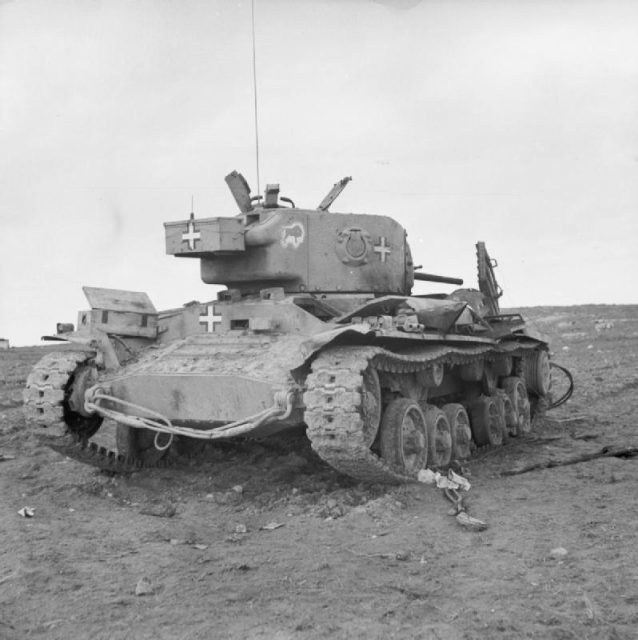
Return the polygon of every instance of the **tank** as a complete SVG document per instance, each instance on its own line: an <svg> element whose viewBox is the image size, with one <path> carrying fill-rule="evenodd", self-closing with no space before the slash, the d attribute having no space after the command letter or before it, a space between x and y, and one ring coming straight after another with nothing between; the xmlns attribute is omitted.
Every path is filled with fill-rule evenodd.
<svg viewBox="0 0 638 640"><path fill-rule="evenodd" d="M483 242L477 242L478 288L461 288L461 279L424 273L413 262L404 227L392 218L378 215L330 212L330 207L351 178L338 181L317 208L300 208L279 193L279 185L267 185L264 196L253 196L242 175L234 171L225 178L240 211L234 215L165 222L166 253L175 257L199 260L202 282L225 286L213 301L158 312L144 292L84 287L91 309L79 312L77 324L59 323L55 334L43 338L71 343L62 350L46 355L30 373L23 397L28 426L65 454L102 467L123 470L161 463L171 447L191 442L263 437L304 428L315 452L338 471L365 482L398 483L414 479L422 468L442 469L471 457L476 448L501 445L510 437L524 435L550 405L551 366L548 342L518 314L501 314L495 268ZM93 438L106 419L117 422L117 451L100 447ZM415 280L439 282L454 290L447 293L411 295Z"/></svg>

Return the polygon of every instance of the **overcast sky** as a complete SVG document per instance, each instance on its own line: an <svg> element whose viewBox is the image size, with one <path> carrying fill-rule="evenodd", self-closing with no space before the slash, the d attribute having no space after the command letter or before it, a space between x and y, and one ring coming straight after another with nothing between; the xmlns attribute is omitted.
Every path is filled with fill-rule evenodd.
<svg viewBox="0 0 638 640"><path fill-rule="evenodd" d="M429 272L461 277L475 287L475 241L484 240L497 263L506 306L595 303L637 303L638 179L638 2L343 0L255 0L261 183L274 182L300 206L315 207L336 180L350 174L354 179L332 209L392 215L406 227L416 262ZM57 321L76 321L76 310L87 308L81 285L147 291L158 309L214 298L216 289L200 282L198 261L165 256L163 222L186 218L193 195L196 216L234 215L237 210L222 178L234 168L242 172L256 191L250 1L0 0L0 335L15 345L37 343L41 334L53 332ZM453 288L420 282L418 293Z"/></svg>

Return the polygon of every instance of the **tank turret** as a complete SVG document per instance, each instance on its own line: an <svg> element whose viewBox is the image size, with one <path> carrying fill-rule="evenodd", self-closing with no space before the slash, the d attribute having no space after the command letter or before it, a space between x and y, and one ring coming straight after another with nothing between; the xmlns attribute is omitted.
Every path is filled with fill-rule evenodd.
<svg viewBox="0 0 638 640"><path fill-rule="evenodd" d="M415 280L415 271L405 229L390 217L367 214L333 213L327 210L350 179L345 178L337 183L316 209L297 208L291 200L279 196L279 184L267 185L264 197L251 197L248 185L240 174L234 172L225 177L240 208L240 214L232 217L194 218L165 224L167 253L180 257L200 258L201 276L204 283L225 285L230 289L237 289L244 295L256 293L264 288L281 287L287 293L409 295ZM417 273L417 279L462 284L462 280Z"/></svg>

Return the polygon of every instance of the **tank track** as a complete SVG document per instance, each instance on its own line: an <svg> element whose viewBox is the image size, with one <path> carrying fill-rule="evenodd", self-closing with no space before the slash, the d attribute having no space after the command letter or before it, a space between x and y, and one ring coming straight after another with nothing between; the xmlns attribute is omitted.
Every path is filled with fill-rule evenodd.
<svg viewBox="0 0 638 640"><path fill-rule="evenodd" d="M170 466L169 459L165 457L155 462L146 462L132 456L126 456L100 445L95 442L82 438L72 433L68 433L63 437L44 441L45 444L55 451L74 460L97 468L104 471L123 474L138 471L143 468L165 468Z"/></svg>
<svg viewBox="0 0 638 640"><path fill-rule="evenodd" d="M43 357L33 368L27 379L23 395L24 414L28 425L41 435L50 436L64 436L68 429L65 419L64 410L64 404L66 388L73 373L79 365L87 360L93 354L85 351L65 351L50 353Z"/></svg>
<svg viewBox="0 0 638 640"><path fill-rule="evenodd" d="M93 356L92 352L72 350L48 353L33 368L27 379L23 395L23 412L28 426L40 441L57 452L70 458L103 470L121 473L132 472L144 466L167 466L163 459L153 464L147 463L130 456L125 456L98 444L77 433L71 432L65 419L65 410L64 403L69 381L78 366Z"/></svg>
<svg viewBox="0 0 638 640"><path fill-rule="evenodd" d="M489 346L457 348L448 346L432 347L418 355L402 355L375 346L362 347L344 346L330 348L318 355L312 365L312 371L306 380L307 389L304 394L306 431L312 446L320 457L338 471L362 481L373 483L396 484L414 481L414 477L397 472L364 444L363 422L360 411L363 373L370 364L379 372L395 374L418 372L435 363L451 366L468 363L480 356L488 356L493 352ZM25 416L43 443L59 453L79 462L113 473L130 473L145 468L172 466L168 455L156 462L146 462L136 457L123 455L69 431L64 419L64 391L73 370L87 358L87 352L69 352L46 355L34 368L28 378L24 396Z"/></svg>
<svg viewBox="0 0 638 640"><path fill-rule="evenodd" d="M345 347L330 348L317 356L312 366L312 372L307 379L307 390L303 397L306 405L305 420L308 427L307 433L313 448L323 460L339 471L362 481L377 483L393 484L415 481L414 477L397 472L364 444L363 421L360 410L363 373L370 364L379 371L398 374L417 372L434 363L456 365L469 363L477 357L486 355L491 351L490 347L473 347L462 349L451 347L435 347L417 356L400 355L377 347Z"/></svg>

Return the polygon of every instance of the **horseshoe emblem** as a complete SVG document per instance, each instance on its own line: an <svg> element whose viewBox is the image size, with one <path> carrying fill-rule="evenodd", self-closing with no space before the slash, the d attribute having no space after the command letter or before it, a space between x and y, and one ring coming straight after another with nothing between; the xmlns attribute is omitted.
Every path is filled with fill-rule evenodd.
<svg viewBox="0 0 638 640"><path fill-rule="evenodd" d="M369 255L373 247L372 239L369 233L363 229L358 227L350 227L338 232L335 248L335 251L340 260L345 264L352 266L359 266L368 262Z"/></svg>

